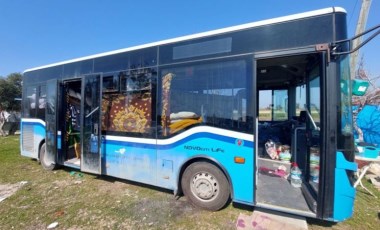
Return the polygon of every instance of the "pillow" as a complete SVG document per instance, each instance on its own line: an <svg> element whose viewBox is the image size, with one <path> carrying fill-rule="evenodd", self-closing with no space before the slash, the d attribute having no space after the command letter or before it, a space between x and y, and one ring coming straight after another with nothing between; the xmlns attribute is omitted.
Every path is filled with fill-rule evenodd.
<svg viewBox="0 0 380 230"><path fill-rule="evenodd" d="M175 113L171 113L170 115L170 119L173 120L183 119L192 118L197 118L198 116L197 114L193 112L183 111L181 112Z"/></svg>
<svg viewBox="0 0 380 230"><path fill-rule="evenodd" d="M39 101L39 109L44 109L46 106L46 99L44 98L40 98Z"/></svg>

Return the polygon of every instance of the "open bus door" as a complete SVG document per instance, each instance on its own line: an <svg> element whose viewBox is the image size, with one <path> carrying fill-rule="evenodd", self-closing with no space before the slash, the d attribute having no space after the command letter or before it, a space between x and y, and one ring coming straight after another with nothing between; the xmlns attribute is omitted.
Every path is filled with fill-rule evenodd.
<svg viewBox="0 0 380 230"><path fill-rule="evenodd" d="M81 124L83 124L81 127L81 171L97 174L101 174L101 150L100 146L101 142L101 100L102 74L92 74L90 75L86 75L82 78L81 109L82 113L81 114Z"/></svg>
<svg viewBox="0 0 380 230"><path fill-rule="evenodd" d="M57 114L58 116L57 107L58 83L58 79L53 79L48 81L47 80L46 91L46 99L47 99L45 112L46 126L45 148L43 154L40 158L43 167L50 170L55 168L57 160Z"/></svg>
<svg viewBox="0 0 380 230"><path fill-rule="evenodd" d="M325 82L326 62L325 53L318 52L314 49L307 48L286 52L275 52L255 55L256 63L256 106L258 118L256 126L256 167L256 189L255 200L257 206L311 217L321 216L323 209L324 187L318 175L325 167L323 154L328 147L324 142L323 126L326 118L323 114L326 108L324 108ZM297 163L302 173L302 184L292 184L291 179L285 176L290 173L293 161ZM276 146L275 155L269 153L267 147L269 147L268 142Z"/></svg>

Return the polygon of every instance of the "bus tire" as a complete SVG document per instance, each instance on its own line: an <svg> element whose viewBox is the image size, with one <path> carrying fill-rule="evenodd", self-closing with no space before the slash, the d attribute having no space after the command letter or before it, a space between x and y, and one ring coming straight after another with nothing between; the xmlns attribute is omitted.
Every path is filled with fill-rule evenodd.
<svg viewBox="0 0 380 230"><path fill-rule="evenodd" d="M51 171L57 168L55 162L52 162L47 159L46 150L46 145L47 144L43 143L39 151L40 161L40 162L42 166L45 170Z"/></svg>
<svg viewBox="0 0 380 230"><path fill-rule="evenodd" d="M222 171L214 165L206 162L195 162L187 167L183 174L181 181L182 190L185 195L192 204L201 208L212 211L216 211L222 209L226 205L230 198L230 188L229 183L226 177Z"/></svg>

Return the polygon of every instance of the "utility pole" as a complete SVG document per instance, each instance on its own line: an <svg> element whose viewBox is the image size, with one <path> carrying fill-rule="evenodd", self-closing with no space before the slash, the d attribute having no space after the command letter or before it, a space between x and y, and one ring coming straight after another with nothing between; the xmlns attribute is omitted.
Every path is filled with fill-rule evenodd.
<svg viewBox="0 0 380 230"><path fill-rule="evenodd" d="M366 26L368 15L372 0L362 0L361 8L355 33L355 35L357 35L363 32L364 32ZM359 54L359 50L351 54L350 65L351 79L353 79L356 77L356 73L357 61ZM353 39L352 49L356 48L361 42L362 38L360 37L354 40Z"/></svg>

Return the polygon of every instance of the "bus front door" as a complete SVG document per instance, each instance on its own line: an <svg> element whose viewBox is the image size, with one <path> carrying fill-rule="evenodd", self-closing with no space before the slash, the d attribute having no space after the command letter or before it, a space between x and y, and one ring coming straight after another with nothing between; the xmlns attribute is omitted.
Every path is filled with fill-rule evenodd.
<svg viewBox="0 0 380 230"><path fill-rule="evenodd" d="M81 108L82 114L81 139L81 159L81 171L97 174L101 174L101 150L100 146L101 142L100 140L101 134L101 94L102 74L92 74L90 75L85 75L82 80Z"/></svg>
<svg viewBox="0 0 380 230"><path fill-rule="evenodd" d="M301 50L295 53L265 53L256 57L256 80L258 120L256 131L256 140L257 146L256 150L257 162L256 191L255 198L257 206L307 216L314 217L318 215L318 205L323 196L320 192L319 173L321 167L320 160L320 154L322 150L320 130L322 122L322 90L321 83L325 73L323 56L312 50ZM292 167L296 162L299 170ZM293 176L286 176L292 172Z"/></svg>

